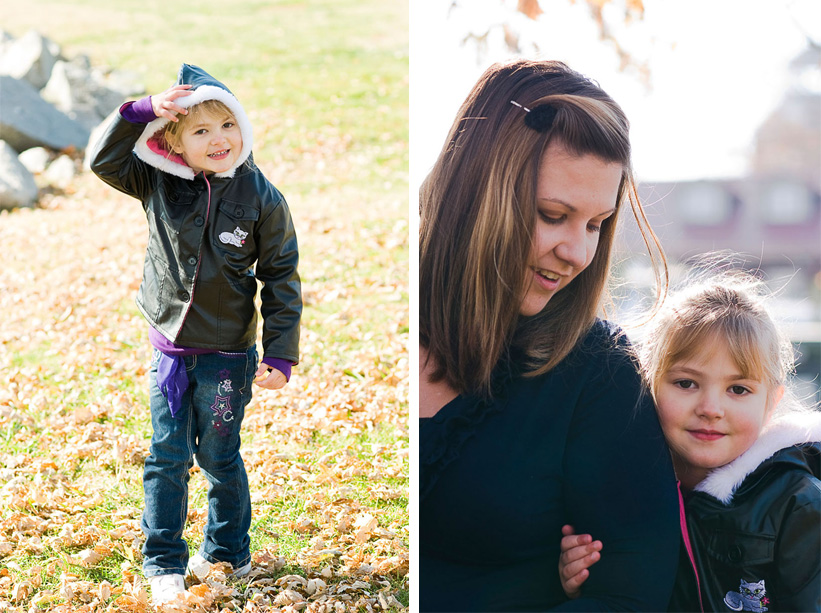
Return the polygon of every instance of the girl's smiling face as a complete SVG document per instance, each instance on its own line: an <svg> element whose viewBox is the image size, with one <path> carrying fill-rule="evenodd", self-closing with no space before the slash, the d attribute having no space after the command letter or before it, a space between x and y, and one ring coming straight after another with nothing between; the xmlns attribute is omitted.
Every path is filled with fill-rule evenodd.
<svg viewBox="0 0 821 613"><path fill-rule="evenodd" d="M707 476L711 470L729 463L747 450L757 439L783 392L783 388L772 390L760 381L743 376L724 343L714 336L700 351L682 361L675 363L659 379L655 393L659 419L672 453L677 476L685 488L691 489Z"/></svg>
<svg viewBox="0 0 821 613"><path fill-rule="evenodd" d="M526 288L519 312L525 316L535 315L543 309L554 294L564 288L591 263L596 252L601 224L615 212L623 168L620 163L606 162L593 155L576 156L568 152L560 141L553 141L548 146L541 160L537 180L537 217L527 271Z"/></svg>
<svg viewBox="0 0 821 613"><path fill-rule="evenodd" d="M211 114L203 111L194 120L186 122L178 137L178 142L173 148L175 152L181 154L186 163L197 173L202 172L208 174L226 172L232 168L241 154L243 143L241 132L232 114Z"/></svg>

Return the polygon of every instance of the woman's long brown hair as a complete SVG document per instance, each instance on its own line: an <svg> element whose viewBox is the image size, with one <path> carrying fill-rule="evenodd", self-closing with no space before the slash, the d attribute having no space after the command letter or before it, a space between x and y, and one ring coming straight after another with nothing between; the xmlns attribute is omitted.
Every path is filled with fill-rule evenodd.
<svg viewBox="0 0 821 613"><path fill-rule="evenodd" d="M433 366L432 380L444 380L459 393L491 394L491 377L496 365L514 349L523 357L524 373L534 376L549 371L567 355L593 323L607 292L612 247L620 204L629 201L650 254L659 289L667 286L666 260L637 197L630 161L629 124L620 107L596 84L558 62L520 60L492 66L482 76L461 107L440 156L420 189L420 340ZM540 160L550 140L557 138L572 155L592 154L607 162L621 163L623 171L614 214L602 224L598 247L592 263L560 292L554 295L540 314L526 318L519 315L536 218L536 187ZM557 110L551 129L542 133L525 125L525 111L511 101L531 109L549 103Z"/></svg>

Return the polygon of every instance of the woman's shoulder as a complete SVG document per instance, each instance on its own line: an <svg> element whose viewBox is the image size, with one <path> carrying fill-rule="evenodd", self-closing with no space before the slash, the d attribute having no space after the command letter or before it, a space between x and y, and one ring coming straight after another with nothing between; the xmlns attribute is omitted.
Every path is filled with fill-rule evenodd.
<svg viewBox="0 0 821 613"><path fill-rule="evenodd" d="M563 393L572 393L589 401L593 398L615 393L628 394L632 397L639 395L642 388L637 361L634 356L628 339L617 325L597 318L588 330L581 337L574 348L557 366L545 373L534 378L526 377L513 380L532 394L555 396L559 390Z"/></svg>
<svg viewBox="0 0 821 613"><path fill-rule="evenodd" d="M574 350L566 358L570 365L577 366L579 362L618 365L630 365L632 369L636 367L635 354L629 339L622 329L615 323L602 319L596 318L591 327L581 339Z"/></svg>
<svg viewBox="0 0 821 613"><path fill-rule="evenodd" d="M599 318L595 318L591 327L584 337L585 342L595 342L604 343L611 345L626 338L621 327L613 322Z"/></svg>

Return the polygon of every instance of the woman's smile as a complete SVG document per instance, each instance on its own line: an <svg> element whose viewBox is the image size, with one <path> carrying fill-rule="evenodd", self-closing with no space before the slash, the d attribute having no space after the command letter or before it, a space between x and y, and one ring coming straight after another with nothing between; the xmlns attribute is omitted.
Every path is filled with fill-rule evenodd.
<svg viewBox="0 0 821 613"><path fill-rule="evenodd" d="M531 267L534 273L534 278L537 284L547 291L555 291L559 286L561 276L555 273L545 270Z"/></svg>
<svg viewBox="0 0 821 613"><path fill-rule="evenodd" d="M530 271L520 309L522 316L533 316L540 312L556 292L564 288L590 264L596 252L601 224L615 211L623 170L622 165L614 162L606 162L593 155L578 156L569 153L561 142L553 141L548 146L541 160L537 180L537 213L529 262Z"/></svg>

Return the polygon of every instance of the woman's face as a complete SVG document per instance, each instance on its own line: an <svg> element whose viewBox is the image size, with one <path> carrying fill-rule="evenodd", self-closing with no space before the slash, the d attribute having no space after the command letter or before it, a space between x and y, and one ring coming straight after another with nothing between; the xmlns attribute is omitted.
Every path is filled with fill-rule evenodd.
<svg viewBox="0 0 821 613"><path fill-rule="evenodd" d="M596 252L602 222L614 213L623 169L620 163L606 162L592 155L576 156L568 153L561 142L554 141L549 144L540 163L536 191L538 209L532 247L529 258L525 292L519 312L526 317L536 315L543 309L554 294L565 287L590 264Z"/></svg>

